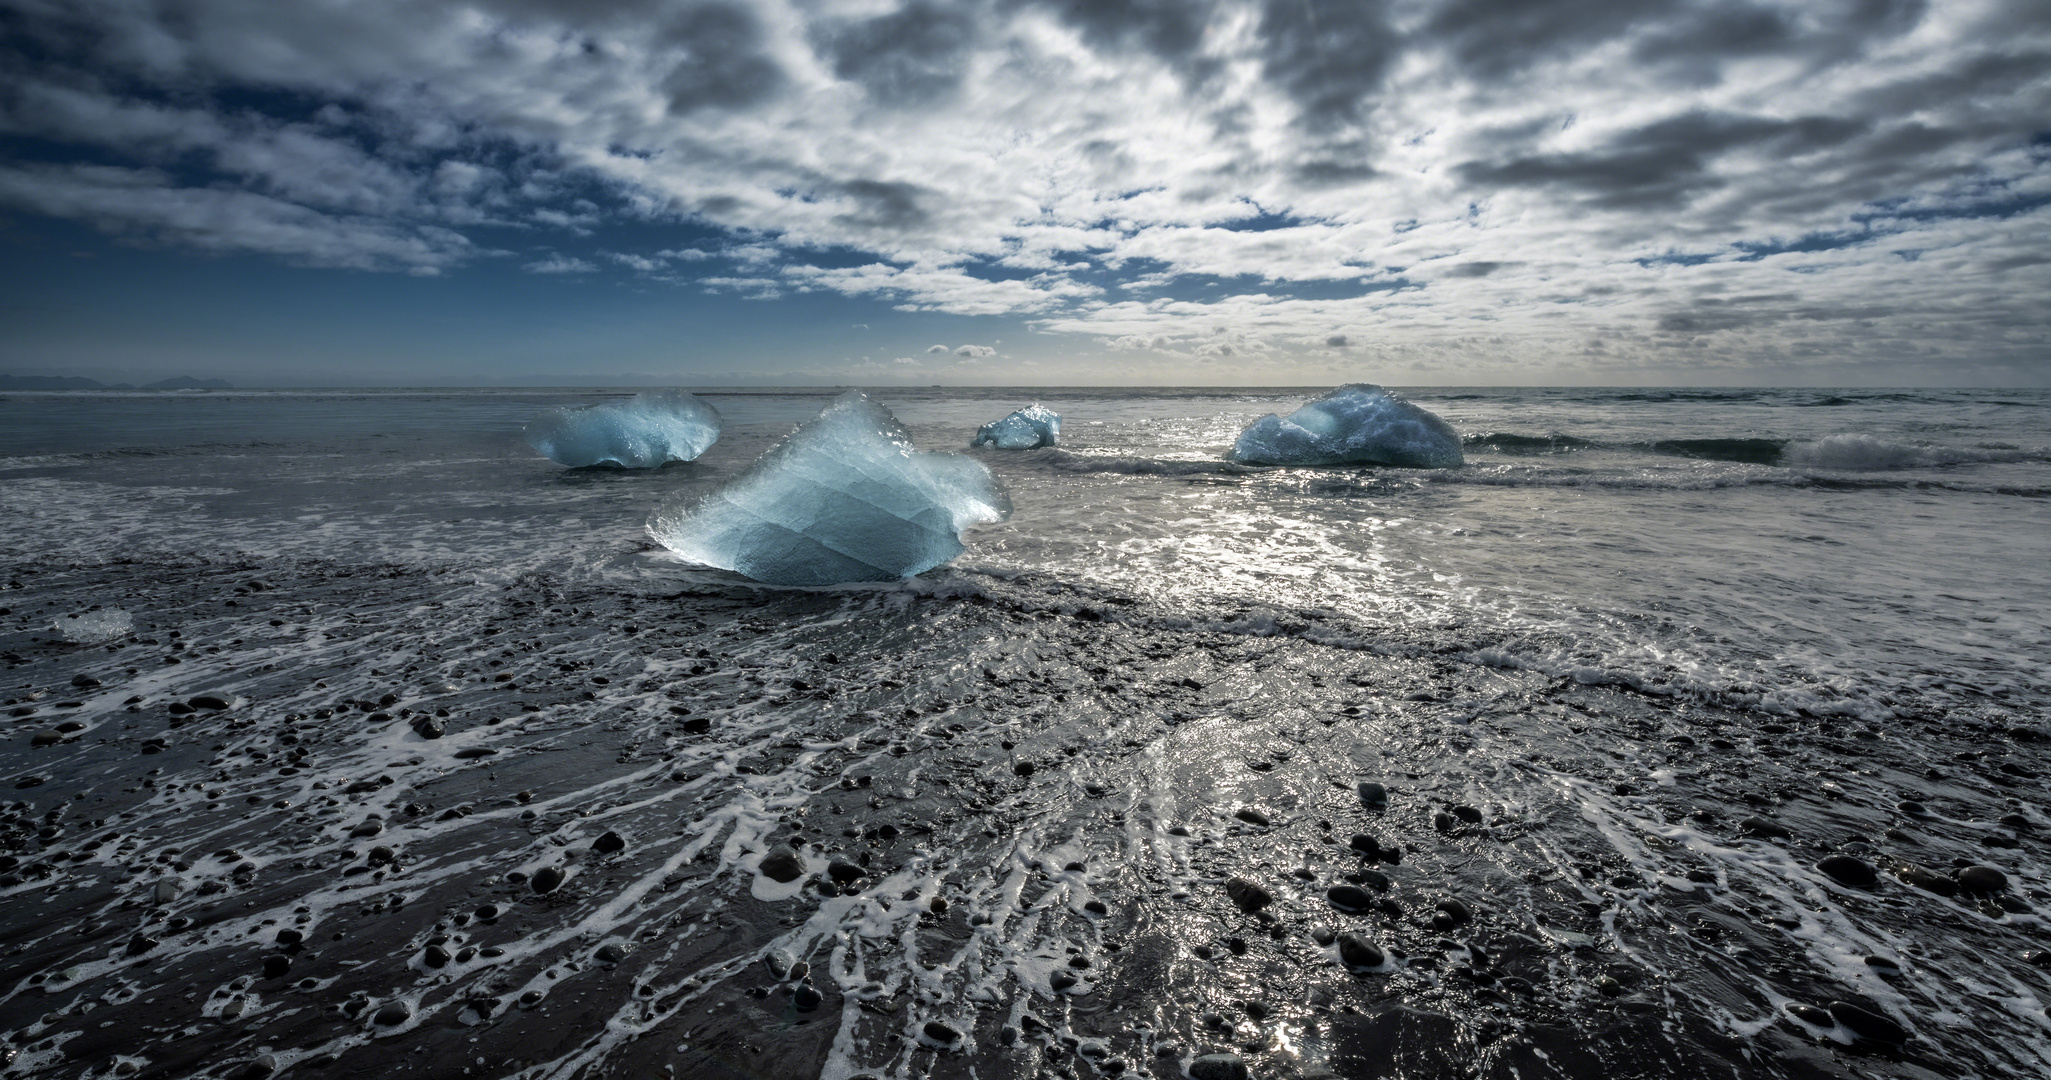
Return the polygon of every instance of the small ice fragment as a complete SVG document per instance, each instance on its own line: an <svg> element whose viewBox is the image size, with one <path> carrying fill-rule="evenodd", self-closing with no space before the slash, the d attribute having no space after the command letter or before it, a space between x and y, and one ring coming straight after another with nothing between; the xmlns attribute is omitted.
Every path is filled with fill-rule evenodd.
<svg viewBox="0 0 2051 1080"><path fill-rule="evenodd" d="M522 433L530 446L551 459L570 468L607 465L629 468L646 468L695 459L719 439L722 419L713 407L691 393L674 389L639 393L626 402L553 410L527 425Z"/></svg>
<svg viewBox="0 0 2051 1080"><path fill-rule="evenodd" d="M998 449L1019 450L1057 446L1061 422L1060 415L1036 403L1013 413L1001 420L980 427L971 446L976 447L988 444Z"/></svg>
<svg viewBox="0 0 2051 1080"><path fill-rule="evenodd" d="M843 394L739 476L691 503L663 508L648 524L653 539L693 562L736 571L764 583L807 586L896 579L936 567L964 551L958 532L969 525L1005 520L1012 510L1007 492L982 464L960 454L917 452L908 433L889 412L859 390Z"/></svg>
<svg viewBox="0 0 2051 1080"><path fill-rule="evenodd" d="M1459 435L1443 419L1374 385L1350 383L1309 402L1285 419L1269 413L1245 428L1228 457L1243 464L1301 465L1372 464L1421 468L1444 468L1465 464Z"/></svg>
<svg viewBox="0 0 2051 1080"><path fill-rule="evenodd" d="M101 644L127 637L133 633L133 620L131 614L119 608L103 608L75 615L70 615L58 620L53 627L67 642L86 645Z"/></svg>

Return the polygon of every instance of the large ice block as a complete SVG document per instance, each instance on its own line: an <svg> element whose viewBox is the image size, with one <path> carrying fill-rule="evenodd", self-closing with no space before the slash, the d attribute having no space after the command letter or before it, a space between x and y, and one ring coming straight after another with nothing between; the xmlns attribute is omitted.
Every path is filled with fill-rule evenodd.
<svg viewBox="0 0 2051 1080"><path fill-rule="evenodd" d="M1372 464L1421 468L1444 468L1465 464L1459 436L1449 424L1430 412L1368 384L1347 384L1312 400L1284 419L1271 412L1244 429L1229 456L1233 461L1248 464L1301 465Z"/></svg>
<svg viewBox="0 0 2051 1080"><path fill-rule="evenodd" d="M526 426L523 435L534 449L558 463L572 467L611 465L627 468L646 468L697 458L719 438L722 418L710 404L681 389L639 393L626 402L554 410Z"/></svg>
<svg viewBox="0 0 2051 1080"><path fill-rule="evenodd" d="M1007 491L985 466L961 454L917 452L908 433L887 410L856 389L843 394L740 475L692 503L660 510L648 526L653 539L685 558L773 584L811 586L857 581L891 580L932 569L964 551L959 532L971 524L1003 521L1012 511Z"/></svg>
<svg viewBox="0 0 2051 1080"><path fill-rule="evenodd" d="M1057 446L1061 422L1060 415L1036 403L995 422L980 427L970 446L979 447L987 444L999 449L1018 450Z"/></svg>

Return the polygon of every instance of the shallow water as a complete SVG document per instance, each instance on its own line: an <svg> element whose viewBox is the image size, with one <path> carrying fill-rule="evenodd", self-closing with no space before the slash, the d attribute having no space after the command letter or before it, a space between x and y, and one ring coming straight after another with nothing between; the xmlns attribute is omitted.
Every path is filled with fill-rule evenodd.
<svg viewBox="0 0 2051 1080"><path fill-rule="evenodd" d="M828 394L716 394L728 434L701 461L645 473L563 472L516 442L524 418L598 393L19 395L0 402L7 720L8 840L0 1028L18 1074L229 1075L263 1059L294 1074L513 1075L1173 1075L1198 1053L1235 1051L1263 1075L2029 1075L2051 1068L2041 934L2046 605L2043 393L1411 391L1468 437L1469 466L1451 471L1239 469L1217 460L1245 421L1308 397L1295 392L882 392L924 447L965 446L977 426L1037 399L1064 414L1062 449L981 454L1009 484L1017 510L951 566L900 585L775 591L676 563L644 540L650 512L742 467ZM1914 1033L1898 1050L1787 1010L1855 1001ZM1984 862L2007 872L2007 892L1943 897L1899 876ZM60 628L95 605L132 614L134 637L80 645ZM1348 973L1320 931L1360 932L1386 951L1378 970ZM1844 887L1816 865L1837 852L1882 871L1872 887ZM1349 876L1393 908L1347 914L1324 896ZM1241 875L1273 895L1257 915L1235 908L1222 883ZM777 884L761 860L794 841L805 876ZM1351 853L1355 832L1404 849L1394 864ZM1432 926L1437 899L1469 906L1470 922ZM230 706L172 715L167 706L205 692ZM1388 785L1387 809L1363 806L1358 781ZM860 876L827 897L832 859ZM438 739L413 725L445 710Z"/></svg>

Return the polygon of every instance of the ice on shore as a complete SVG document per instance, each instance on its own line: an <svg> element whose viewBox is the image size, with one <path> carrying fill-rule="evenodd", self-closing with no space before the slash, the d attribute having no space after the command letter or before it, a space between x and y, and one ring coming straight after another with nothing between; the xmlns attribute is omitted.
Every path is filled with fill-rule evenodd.
<svg viewBox="0 0 2051 1080"><path fill-rule="evenodd" d="M1061 422L1060 415L1036 403L995 422L980 427L971 446L978 447L988 444L998 449L1018 450L1057 446Z"/></svg>
<svg viewBox="0 0 2051 1080"><path fill-rule="evenodd" d="M1372 464L1420 468L1443 468L1465 464L1459 436L1444 419L1370 384L1348 384L1312 400L1284 419L1271 412L1244 429L1230 454L1231 461L1246 464L1301 465Z"/></svg>
<svg viewBox="0 0 2051 1080"><path fill-rule="evenodd" d="M735 571L765 583L804 586L897 579L933 568L963 552L959 531L972 524L1001 521L1011 514L1009 494L985 466L961 454L920 452L890 412L857 389L842 395L736 478L690 504L659 511L648 527L653 539L691 561Z"/></svg>
<svg viewBox="0 0 2051 1080"><path fill-rule="evenodd" d="M67 616L56 621L53 627L68 643L88 645L102 644L130 636L133 632L133 619L130 613L118 608L100 608L100 609Z"/></svg>
<svg viewBox="0 0 2051 1080"><path fill-rule="evenodd" d="M527 425L523 433L529 445L545 456L568 467L611 465L627 468L647 468L696 458L719 439L722 419L713 407L694 395L679 389L640 393L626 402L556 409Z"/></svg>

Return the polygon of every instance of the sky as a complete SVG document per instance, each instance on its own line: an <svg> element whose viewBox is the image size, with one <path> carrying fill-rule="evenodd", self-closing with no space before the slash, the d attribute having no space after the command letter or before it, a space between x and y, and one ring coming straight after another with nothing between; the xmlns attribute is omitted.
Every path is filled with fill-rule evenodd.
<svg viewBox="0 0 2051 1080"><path fill-rule="evenodd" d="M677 384L1692 385L2051 385L2051 4L2006 0L980 0L0 0L0 372L140 381L182 373L251 385Z"/></svg>

